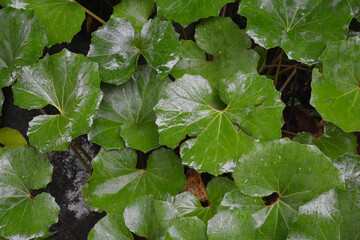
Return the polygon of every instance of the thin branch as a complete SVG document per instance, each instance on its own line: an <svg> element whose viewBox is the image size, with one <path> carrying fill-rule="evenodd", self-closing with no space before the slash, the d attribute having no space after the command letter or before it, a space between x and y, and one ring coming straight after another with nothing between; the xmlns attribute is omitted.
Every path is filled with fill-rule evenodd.
<svg viewBox="0 0 360 240"><path fill-rule="evenodd" d="M77 157L81 162L85 168L89 173L91 175L92 175L92 171L85 161L80 154L70 142L69 148L70 147Z"/></svg>
<svg viewBox="0 0 360 240"><path fill-rule="evenodd" d="M280 65L280 67L295 67L300 70L309 71L307 72L312 72L312 70L307 68L301 67L297 65ZM271 65L265 65L264 68L275 67L279 66L277 65L273 65L273 64Z"/></svg>
<svg viewBox="0 0 360 240"><path fill-rule="evenodd" d="M221 17L225 17L227 6L227 4L225 4L225 5L222 12Z"/></svg>
<svg viewBox="0 0 360 240"><path fill-rule="evenodd" d="M105 24L106 22L95 14L88 9L83 6L75 0L72 0L72 2L75 2L79 4L85 11L85 12L100 22L100 23Z"/></svg>
<svg viewBox="0 0 360 240"><path fill-rule="evenodd" d="M78 144L80 143L75 139L72 141L74 141L76 145L85 156L91 163L92 159L91 156L87 153L81 145L82 144Z"/></svg>
<svg viewBox="0 0 360 240"><path fill-rule="evenodd" d="M282 61L283 55L284 55L284 51L282 49L279 56L279 58L278 65L276 71L276 73L274 81L274 85L276 88L277 84L278 78L279 77L279 73Z"/></svg>
<svg viewBox="0 0 360 240"><path fill-rule="evenodd" d="M297 70L297 69L296 67L287 79L279 91L282 93L291 80L294 76Z"/></svg>

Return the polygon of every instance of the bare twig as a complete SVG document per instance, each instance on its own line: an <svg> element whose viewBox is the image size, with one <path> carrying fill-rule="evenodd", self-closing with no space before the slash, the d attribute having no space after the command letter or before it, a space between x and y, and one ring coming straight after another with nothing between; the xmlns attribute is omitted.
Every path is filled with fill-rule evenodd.
<svg viewBox="0 0 360 240"><path fill-rule="evenodd" d="M297 69L296 67L287 79L279 91L282 93L291 80L294 76L297 70Z"/></svg>

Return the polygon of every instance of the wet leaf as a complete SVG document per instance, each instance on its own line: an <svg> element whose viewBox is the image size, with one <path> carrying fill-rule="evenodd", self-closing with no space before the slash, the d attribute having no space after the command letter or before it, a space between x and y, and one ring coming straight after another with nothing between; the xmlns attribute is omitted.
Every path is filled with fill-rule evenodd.
<svg viewBox="0 0 360 240"><path fill-rule="evenodd" d="M33 64L41 57L43 49L47 42L44 29L39 20L35 17L32 11L19 10L8 7L0 10L0 17L1 21L0 30L1 33L0 38L0 87L10 86L15 81L18 72L22 66ZM2 93L0 93L0 107L2 104ZM1 106L0 111L1 113Z"/></svg>
<svg viewBox="0 0 360 240"><path fill-rule="evenodd" d="M340 41L335 43L329 44L327 48L320 57L323 62L323 74L321 74L316 70L313 71L311 86L312 88L311 103L322 116L324 120L332 122L344 130L345 132L360 131L360 127L359 123L360 119L360 66L357 64L360 60L360 36L356 36L348 39L347 41Z"/></svg>
<svg viewBox="0 0 360 240"><path fill-rule="evenodd" d="M28 239L41 236L47 233L50 226L57 221L57 217L59 212L59 208L54 199L49 194L43 193L34 197L30 193L30 189L37 189L45 187L51 181L52 167L46 158L32 148L25 146L15 148L5 148L0 150L0 234L11 239Z"/></svg>
<svg viewBox="0 0 360 240"><path fill-rule="evenodd" d="M4 147L5 148L14 148L22 146L27 145L27 142L18 130L5 127L6 128L0 128L0 144L4 145L2 146L0 146L0 149Z"/></svg>
<svg viewBox="0 0 360 240"><path fill-rule="evenodd" d="M129 20L122 18L112 18L101 28L94 32L88 56L92 61L99 63L100 69L100 75L103 81L108 83L119 84L126 82L131 76L136 68L137 60L140 54L146 59L147 63L156 70L160 79L166 77L175 64L179 61L180 49L178 41L178 35L173 28L170 21L162 21L158 18L149 20L143 27L140 35L135 35L135 31Z"/></svg>
<svg viewBox="0 0 360 240"><path fill-rule="evenodd" d="M279 46L284 50L290 58L308 64L312 64L316 62L319 56L329 42L345 39L352 16L351 10L348 1L330 1L312 0L308 1L304 0L295 1L287 0L271 0L267 1L257 0L244 0L240 2L239 13L247 18L247 32L257 44L268 49Z"/></svg>
<svg viewBox="0 0 360 240"><path fill-rule="evenodd" d="M150 194L159 198L168 194L174 195L182 189L185 185L185 178L180 160L171 150L161 148L152 152L147 161L147 165L146 169L137 169L137 156L135 150L124 148L122 150L102 151L94 158L92 162L94 169L93 173L84 192L84 196L90 206L100 208L112 214L121 214L129 201L138 197Z"/></svg>
<svg viewBox="0 0 360 240"><path fill-rule="evenodd" d="M196 217L188 217L184 218L177 218L173 220L172 220L171 224L168 229L165 236L165 240L191 240L195 239L200 240L207 240L206 229L206 225L200 220Z"/></svg>
<svg viewBox="0 0 360 240"><path fill-rule="evenodd" d="M335 125L329 122L327 122L324 127L324 131L322 135L316 138L311 134L306 132L298 134L294 139L294 140L299 142L303 144L308 144L317 146L321 151L331 159L335 159L339 157L344 153L357 154L357 143L356 136L351 133L345 133L339 128Z"/></svg>
<svg viewBox="0 0 360 240"><path fill-rule="evenodd" d="M176 64L171 73L175 78L180 78L185 74L200 75L209 81L212 86L217 86L220 80L230 75L240 72L245 73L256 72L259 56L254 50L249 49L251 46L251 39L245 34L244 30L240 30L238 26L232 22L230 18L225 18L215 17L204 20L196 26L196 30L195 37L196 43L190 40L180 40L182 60Z"/></svg>
<svg viewBox="0 0 360 240"><path fill-rule="evenodd" d="M126 208L124 212L124 218L126 226L134 233L138 236L145 237L149 239L163 239L164 236L171 222L171 220L177 217L177 212L170 202L154 200L151 196L144 196L130 201Z"/></svg>
<svg viewBox="0 0 360 240"><path fill-rule="evenodd" d="M360 187L360 156L356 155L345 154L334 160L334 164L340 171L342 175L343 180L345 181L345 185L347 189L351 190L356 189Z"/></svg>
<svg viewBox="0 0 360 240"><path fill-rule="evenodd" d="M100 88L100 80L97 70L97 64L91 62L81 55L75 54L63 49L61 53L49 56L45 56L42 60L31 66L23 67L19 75L18 81L13 88L14 94L14 103L22 108L31 109L36 109L41 108L49 104L53 106L61 113L57 115L43 115L35 117L29 124L28 136L30 140L30 144L42 152L59 151L65 151L72 139L89 131L93 116L99 107L102 96Z"/></svg>
<svg viewBox="0 0 360 240"><path fill-rule="evenodd" d="M81 6L77 2L69 0L4 0L7 6L18 8L29 9L34 11L35 15L40 21L45 28L47 38L49 46L59 43L66 42L70 42L74 35L81 30L81 26L85 18L85 13Z"/></svg>
<svg viewBox="0 0 360 240"><path fill-rule="evenodd" d="M167 19L172 20L179 23L184 27L185 27L191 23L196 21L202 18L206 18L212 16L217 16L224 5L229 2L235 2L232 0L176 0L172 1L162 0L155 0L158 7L157 12L161 15L166 15Z"/></svg>
<svg viewBox="0 0 360 240"><path fill-rule="evenodd" d="M89 234L88 237L89 240L96 240L100 239L109 240L133 240L133 237L130 231L125 225L124 219L122 215L114 215L108 214L96 224Z"/></svg>
<svg viewBox="0 0 360 240"><path fill-rule="evenodd" d="M207 187L208 205L203 207L201 203L192 193L186 192L178 194L175 198L174 205L177 209L180 215L187 217L196 216L205 223L210 219L217 213L219 204L222 200L225 193L229 192L236 189L234 182L224 177L218 177L213 179L209 182Z"/></svg>
<svg viewBox="0 0 360 240"><path fill-rule="evenodd" d="M282 125L282 119L281 112L284 106L280 99L280 95L274 88L270 80L256 74L239 74L230 79L221 81L218 94L213 91L207 80L199 76L186 75L174 82L169 84L155 109L157 117L156 123L159 127L160 143L175 148L186 135L194 137L181 145L181 155L184 164L195 169L200 172L208 172L215 175L232 171L238 158L253 146L253 138L264 140L280 138L280 129ZM224 108L218 109L221 101L228 105Z"/></svg>
<svg viewBox="0 0 360 240"><path fill-rule="evenodd" d="M151 67L139 66L137 70L131 78L125 83L119 86L115 86L107 84L102 85L102 89L104 96L99 110L94 118L94 122L89 133L89 139L107 149L121 149L124 145L146 152L159 146L159 141L158 128L155 123L156 117L153 108L159 100L164 90L169 79L167 78L163 80L156 78L156 73Z"/></svg>
<svg viewBox="0 0 360 240"><path fill-rule="evenodd" d="M253 210L252 212L261 232L270 239L285 239L288 231L291 227L296 218L300 206L310 201L319 195L341 184L339 175L339 171L325 155L314 146L302 145L287 139L278 140L259 144L248 154L242 157L235 169L233 175L236 185L242 193L249 196L243 203L250 206L251 197L263 197L264 202L263 209L256 211L255 217Z"/></svg>
<svg viewBox="0 0 360 240"><path fill-rule="evenodd" d="M186 177L187 187L182 190L182 191L186 191L191 193L196 196L199 200L199 201L204 202L208 200L205 186L200 174L195 170L193 169L189 169L186 174Z"/></svg>
<svg viewBox="0 0 360 240"><path fill-rule="evenodd" d="M113 17L117 18L121 18L124 17L128 19L132 25L133 27L134 25L135 32L140 32L144 24L145 24L149 21L148 20L155 8L155 3L151 0L124 0L114 7Z"/></svg>

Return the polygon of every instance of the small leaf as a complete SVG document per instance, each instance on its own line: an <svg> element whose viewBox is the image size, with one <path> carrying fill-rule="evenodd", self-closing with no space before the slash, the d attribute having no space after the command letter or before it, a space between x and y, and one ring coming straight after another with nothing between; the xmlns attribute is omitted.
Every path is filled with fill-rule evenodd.
<svg viewBox="0 0 360 240"><path fill-rule="evenodd" d="M280 100L280 96L269 79L255 74L239 74L230 79L221 81L218 94L213 91L207 80L199 76L185 75L176 81L169 84L155 109L157 117L156 123L159 127L160 143L175 148L186 135L195 136L181 145L181 156L184 164L195 169L200 172L207 172L216 175L226 172L231 172L240 156L251 148L253 144L252 138L267 140L279 138L281 134L282 118L281 114L284 105ZM227 106L219 111L216 106L221 99Z"/></svg>
<svg viewBox="0 0 360 240"><path fill-rule="evenodd" d="M181 191L186 191L191 193L196 196L199 200L199 201L204 202L208 200L205 186L201 176L197 171L191 168L191 169L188 170L186 174L186 178L187 186Z"/></svg>
<svg viewBox="0 0 360 240"><path fill-rule="evenodd" d="M145 237L149 239L161 239L165 234L171 222L171 220L177 217L177 212L170 202L160 201L153 200L152 196L144 196L133 200L129 202L124 212L124 218L126 226L134 233L138 236Z"/></svg>
<svg viewBox="0 0 360 240"><path fill-rule="evenodd" d="M294 140L303 144L315 145L327 156L332 159L335 159L339 157L344 153L357 154L357 143L356 136L351 133L345 133L339 128L335 125L329 122L327 122L324 127L324 133L320 137L316 138L310 133L301 133L295 136Z"/></svg>
<svg viewBox="0 0 360 240"><path fill-rule="evenodd" d="M206 229L206 225L200 220L196 217L188 217L184 218L177 218L173 220L172 220L171 224L168 229L165 236L165 240L191 240L195 239L200 240L207 240Z"/></svg>
<svg viewBox="0 0 360 240"><path fill-rule="evenodd" d="M56 115L43 115L35 117L30 123L28 133L31 145L37 147L41 152L60 151L65 151L72 139L89 131L93 116L98 109L102 96L100 88L100 80L97 70L97 64L91 62L83 56L64 50L61 53L45 57L34 65L27 67L23 67L19 75L18 83L13 87L14 95L14 103L22 108L31 109L41 108L49 104L57 108L60 114Z"/></svg>
<svg viewBox="0 0 360 240"><path fill-rule="evenodd" d="M217 86L220 80L230 75L240 72L245 73L256 72L259 56L254 50L250 49L251 45L251 39L245 34L244 30L240 30L239 27L228 18L216 17L204 20L196 26L196 30L195 37L196 43L190 40L180 40L182 60L176 64L171 73L175 78L180 78L185 74L200 75L209 81L212 86Z"/></svg>
<svg viewBox="0 0 360 240"><path fill-rule="evenodd" d="M133 240L133 237L130 231L125 225L124 219L122 215L116 215L108 214L96 224L89 234L88 237L89 240L96 240L100 239L109 240Z"/></svg>
<svg viewBox="0 0 360 240"><path fill-rule="evenodd" d="M254 217L260 226L260 231L266 236L271 239L285 239L289 228L291 227L296 218L299 207L300 206L310 201L317 196L335 187L340 185L339 170L332 164L331 160L322 153L315 146L304 145L284 139L259 144L248 154L242 157L235 169L233 175L236 185L242 193L251 197L263 197L264 204L263 209L258 211L257 215Z"/></svg>
<svg viewBox="0 0 360 240"><path fill-rule="evenodd" d="M205 223L210 219L216 214L219 205L222 200L225 193L232 191L236 188L233 182L227 178L223 177L218 177L211 180L208 184L207 188L208 202L208 206L203 207L199 200L192 194L187 192L179 194L175 197L174 205L177 209L180 215L187 217L196 216Z"/></svg>
<svg viewBox="0 0 360 240"><path fill-rule="evenodd" d="M346 41L340 41L329 45L320 57L323 62L323 72L322 76L317 70L313 71L311 86L312 88L311 103L322 116L324 120L332 122L344 130L345 132L360 131L360 127L359 123L360 119L360 68L357 63L360 61L360 36L350 38Z"/></svg>
<svg viewBox="0 0 360 240"><path fill-rule="evenodd" d="M47 42L44 29L39 20L35 17L32 11L19 10L8 7L0 10L0 17L1 21L0 30L1 34L0 39L0 87L10 86L15 81L18 72L22 66L33 64L42 56L43 49ZM0 93L0 105L2 105L2 93Z"/></svg>
<svg viewBox="0 0 360 240"><path fill-rule="evenodd" d="M18 239L20 237L28 239L41 236L47 233L50 226L57 221L57 217L59 212L59 208L54 199L49 194L45 193L33 197L30 192L31 189L36 189L45 187L51 180L52 166L45 157L41 155L34 149L26 146L15 148L5 148L0 150L0 235L10 238Z"/></svg>
<svg viewBox="0 0 360 240"><path fill-rule="evenodd" d="M146 169L136 169L137 159L135 150L124 148L122 150L102 151L94 158L92 162L94 169L93 173L84 192L84 196L90 206L104 209L108 213L121 214L127 204L131 199L150 194L156 197L161 197L167 194L175 195L178 192L185 186L185 178L180 160L171 150L161 148L152 152L147 161L147 165Z"/></svg>
<svg viewBox="0 0 360 240"><path fill-rule="evenodd" d="M232 0L176 0L172 1L162 0L155 0L158 7L157 12L161 15L166 15L167 19L172 20L179 23L184 27L185 27L191 23L196 21L202 18L206 18L212 16L217 16L224 5L229 2L235 2Z"/></svg>
<svg viewBox="0 0 360 240"><path fill-rule="evenodd" d="M352 18L351 10L348 1L329 1L313 0L309 1L271 0L267 1L257 0L244 0L240 2L239 13L247 18L247 32L257 44L268 49L279 46L284 50L290 58L308 64L314 64L329 42L346 39L349 24Z"/></svg>
<svg viewBox="0 0 360 240"><path fill-rule="evenodd" d="M169 79L167 78L163 80L156 78L156 73L151 67L139 66L137 70L129 81L120 86L116 86L104 84L102 88L104 96L99 110L94 118L94 122L89 133L89 139L107 149L121 149L124 145L124 141L127 146L146 152L159 146L159 141L158 128L155 123L156 117L153 108L159 100L164 90Z"/></svg>
<svg viewBox="0 0 360 240"><path fill-rule="evenodd" d="M179 61L180 49L178 41L178 35L173 28L170 22L162 21L158 18L149 20L143 27L140 35L135 35L135 31L129 20L122 18L111 18L104 26L93 34L88 57L93 61L99 63L100 67L100 75L103 81L108 83L119 84L126 82L131 76L136 68L137 60L140 54L143 55L146 60L157 72L160 79L166 77L175 64Z"/></svg>
<svg viewBox="0 0 360 240"><path fill-rule="evenodd" d="M26 141L19 131L15 129L8 128L4 127L6 128L0 128L0 144L2 144L4 148L14 148L22 146L27 145L27 143ZM1 146L0 149L2 148Z"/></svg>
<svg viewBox="0 0 360 240"><path fill-rule="evenodd" d="M360 187L360 156L356 155L345 154L334 160L334 164L340 171L345 182L345 185L347 189L351 190L356 189Z"/></svg>
<svg viewBox="0 0 360 240"><path fill-rule="evenodd" d="M155 8L155 3L151 0L124 0L114 7L113 17L118 18L122 18L124 17L128 19L132 25L133 27L134 25L135 32L140 32L144 24L145 24L149 21L148 20Z"/></svg>

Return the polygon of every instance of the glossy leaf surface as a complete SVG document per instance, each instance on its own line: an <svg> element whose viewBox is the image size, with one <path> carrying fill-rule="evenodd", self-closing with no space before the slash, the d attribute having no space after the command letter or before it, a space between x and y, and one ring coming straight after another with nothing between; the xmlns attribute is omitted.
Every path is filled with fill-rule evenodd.
<svg viewBox="0 0 360 240"><path fill-rule="evenodd" d="M168 229L172 219L177 218L177 212L170 202L153 200L152 196L144 196L133 200L129 202L124 212L124 218L126 226L134 233L138 236L145 237L148 239L163 239L167 229Z"/></svg>
<svg viewBox="0 0 360 240"><path fill-rule="evenodd" d="M113 17L118 18L122 18L124 17L128 19L132 25L133 27L134 25L135 32L140 32L144 24L145 24L149 21L148 20L155 8L155 4L154 4L153 0L124 0L114 7Z"/></svg>
<svg viewBox="0 0 360 240"><path fill-rule="evenodd" d="M44 187L51 181L52 167L46 158L30 147L25 146L17 148L5 148L0 150L0 234L11 239L28 239L44 235L52 224L57 222L57 217L59 212L59 208L54 199L47 193L43 193L34 197L30 193L30 189L36 189Z"/></svg>
<svg viewBox="0 0 360 240"><path fill-rule="evenodd" d="M200 240L207 240L206 229L206 225L200 220L196 217L185 217L181 218L178 218L173 220L167 231L164 239L167 240L191 240L195 239Z"/></svg>
<svg viewBox="0 0 360 240"><path fill-rule="evenodd" d="M233 175L236 185L242 193L251 197L264 197L269 196L264 200L268 206L263 205L263 209L259 210L255 218L258 223L261 232L270 239L285 239L288 231L296 218L299 207L300 206L310 201L317 196L341 184L340 182L339 171L325 155L315 147L304 145L285 139L259 144L248 154L242 157L235 169ZM246 202L252 201L249 197Z"/></svg>
<svg viewBox="0 0 360 240"><path fill-rule="evenodd" d="M206 224L218 211L218 207L223 198L226 193L236 189L234 182L224 177L218 177L211 180L208 184L206 191L207 191L208 201L209 206L203 207L201 203L192 193L186 192L178 194L175 198L174 205L177 209L180 215L187 217L196 216Z"/></svg>
<svg viewBox="0 0 360 240"><path fill-rule="evenodd" d="M229 2L233 2L233 0L176 0L172 1L162 0L154 0L157 4L158 8L158 14L165 15L167 19L172 20L179 23L184 27L185 27L191 23L196 21L202 18L206 18L212 16L217 16L224 5Z"/></svg>
<svg viewBox="0 0 360 240"><path fill-rule="evenodd" d="M342 175L343 180L345 181L345 185L346 189L352 190L355 189L359 189L360 187L360 156L356 155L345 154L334 160L334 164L340 171Z"/></svg>
<svg viewBox="0 0 360 240"><path fill-rule="evenodd" d="M133 240L133 237L130 231L125 225L125 223L122 215L114 215L108 214L102 219L98 222L90 232L88 236L88 240L96 240L100 239L107 240L118 240L120 239L125 240Z"/></svg>
<svg viewBox="0 0 360 240"><path fill-rule="evenodd" d="M148 64L152 66L157 71L159 79L166 77L175 64L179 61L180 49L178 41L178 35L174 30L170 22L166 21L162 21L158 18L149 20L143 27L140 35L135 36L135 31L129 20L125 18L111 18L103 27L95 32L92 37L92 43L88 55L91 60L100 64L100 74L102 81L115 84L120 84L126 82L131 76L136 68L137 60L140 54L144 56Z"/></svg>
<svg viewBox="0 0 360 240"><path fill-rule="evenodd" d="M308 144L317 146L321 151L331 159L335 159L339 157L344 153L357 154L357 143L356 136L351 133L344 133L340 128L333 124L329 122L327 122L324 127L324 132L320 137L316 138L311 134L306 132L299 134L293 139L303 144Z"/></svg>
<svg viewBox="0 0 360 240"><path fill-rule="evenodd" d="M6 128L0 128L0 144L2 144L2 146L1 145L0 150L2 147L6 148L14 148L22 146L27 145L27 143L26 141L19 131L15 129L8 128L4 127Z"/></svg>
<svg viewBox="0 0 360 240"><path fill-rule="evenodd" d="M43 49L47 42L44 29L39 20L34 15L32 11L19 10L8 7L0 10L0 17L1 21L0 30L1 33L0 38L0 87L10 86L15 80L18 72L22 66L33 64L42 56ZM2 93L0 93L0 98L2 98ZM0 105L2 105L2 100L0 100Z"/></svg>
<svg viewBox="0 0 360 240"><path fill-rule="evenodd" d="M323 75L314 69L311 84L312 89L311 104L317 109L322 116L324 120L331 121L341 128L346 132L359 131L360 127L359 123L360 119L360 66L357 64L360 60L360 36L350 38L346 41L340 41L329 45L320 58L323 62Z"/></svg>
<svg viewBox="0 0 360 240"><path fill-rule="evenodd" d="M57 115L43 115L33 118L29 125L28 135L30 140L30 144L43 152L58 151L65 151L72 139L89 131L93 116L99 107L102 96L100 88L100 80L97 69L97 64L91 62L81 55L74 54L64 49L61 53L45 57L37 63L28 67L24 67L20 73L17 84L13 87L14 95L14 103L22 108L31 109L41 108L49 104L53 106L61 113Z"/></svg>
<svg viewBox="0 0 360 240"><path fill-rule="evenodd" d="M348 1L343 1L301 0L297 1L287 0L271 0L267 1L257 0L244 0L240 2L239 13L247 18L247 32L256 43L266 48L271 48L279 46L284 50L290 58L308 64L312 64L316 62L319 56L329 42L346 39L348 26L352 18L351 8Z"/></svg>
<svg viewBox="0 0 360 240"><path fill-rule="evenodd" d="M208 81L200 76L185 75L176 81L168 85L161 99L155 109L157 117L156 123L159 127L160 143L175 148L186 135L194 137L181 145L181 154L183 163L201 172L208 172L215 175L232 171L235 166L237 159L253 145L252 138L268 140L280 137L280 129L282 124L281 113L283 106L279 98L279 94L274 88L271 81L264 77L254 74L239 74L235 77L221 82L219 95L213 91ZM225 109L219 98L227 105Z"/></svg>
<svg viewBox="0 0 360 240"><path fill-rule="evenodd" d="M119 86L115 86L107 84L103 85L102 89L104 96L99 110L94 118L94 122L89 133L89 139L107 149L121 149L124 145L146 152L159 146L159 141L158 128L155 123L156 117L153 108L159 100L164 90L169 79L167 78L163 80L156 78L156 73L151 67L139 66L137 70L131 78L125 83Z"/></svg>
<svg viewBox="0 0 360 240"><path fill-rule="evenodd" d="M121 214L127 204L131 199L150 194L157 198L169 194L174 195L182 189L186 184L182 166L180 160L172 151L162 148L151 153L147 161L146 169L137 169L137 156L135 150L124 148L122 150L102 151L93 159L92 163L94 168L94 172L89 181L86 191L84 191L84 196L90 206L104 209L108 213Z"/></svg>
<svg viewBox="0 0 360 240"><path fill-rule="evenodd" d="M220 80L238 72L246 73L255 72L259 58L258 54L253 50L249 49L251 46L251 39L245 34L244 30L240 30L238 26L232 22L230 18L225 18L216 17L204 20L196 26L196 30L195 37L196 43L190 40L180 40L182 59L174 68L171 73L175 78L180 78L185 74L200 75L209 81L212 86L217 86Z"/></svg>

